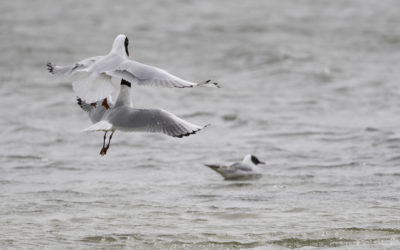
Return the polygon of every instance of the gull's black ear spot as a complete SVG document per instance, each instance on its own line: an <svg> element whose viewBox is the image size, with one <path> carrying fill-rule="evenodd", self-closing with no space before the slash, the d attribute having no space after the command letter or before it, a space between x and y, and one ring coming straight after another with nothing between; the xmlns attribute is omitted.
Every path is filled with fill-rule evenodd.
<svg viewBox="0 0 400 250"><path fill-rule="evenodd" d="M251 156L251 160L254 164L258 165L257 164L261 163L261 162L256 156L252 155Z"/></svg>
<svg viewBox="0 0 400 250"><path fill-rule="evenodd" d="M121 81L121 85L125 85L129 87L131 87L131 83L130 82L125 80L126 79L122 79Z"/></svg>
<svg viewBox="0 0 400 250"><path fill-rule="evenodd" d="M124 44L126 48L129 44L129 41L127 37L126 36L124 43Z"/></svg>
<svg viewBox="0 0 400 250"><path fill-rule="evenodd" d="M127 55L128 56L129 56L128 45L129 45L129 41L127 37L126 36L124 43L125 51Z"/></svg>

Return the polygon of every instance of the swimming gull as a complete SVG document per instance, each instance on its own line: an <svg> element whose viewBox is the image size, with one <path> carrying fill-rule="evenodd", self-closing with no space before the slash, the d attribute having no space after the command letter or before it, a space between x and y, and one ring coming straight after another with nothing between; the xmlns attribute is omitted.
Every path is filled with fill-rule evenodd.
<svg viewBox="0 0 400 250"><path fill-rule="evenodd" d="M221 175L227 180L251 179L261 177L261 173L258 172L257 165L262 164L266 164L253 155L249 154L243 158L242 162L236 162L228 166L227 165L209 164L204 164Z"/></svg>

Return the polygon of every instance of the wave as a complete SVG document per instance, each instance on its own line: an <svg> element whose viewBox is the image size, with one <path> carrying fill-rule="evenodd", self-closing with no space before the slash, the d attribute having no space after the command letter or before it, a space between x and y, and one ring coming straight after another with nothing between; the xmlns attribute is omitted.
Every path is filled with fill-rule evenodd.
<svg viewBox="0 0 400 250"><path fill-rule="evenodd" d="M291 238L287 238L279 240L275 240L270 242L272 244L277 245L288 248L292 248L313 247L335 247L352 244L356 242L356 240L346 239L337 238L333 237L334 238L316 239L311 239Z"/></svg>

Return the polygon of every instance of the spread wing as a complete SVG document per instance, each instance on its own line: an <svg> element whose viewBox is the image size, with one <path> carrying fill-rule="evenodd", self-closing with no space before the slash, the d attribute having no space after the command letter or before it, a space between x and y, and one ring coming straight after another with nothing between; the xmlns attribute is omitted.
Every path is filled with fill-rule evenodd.
<svg viewBox="0 0 400 250"><path fill-rule="evenodd" d="M135 83L139 85L158 86L165 87L175 87L182 88L198 86L213 87L219 87L217 83L213 83L209 80L199 83L190 82L182 79L171 74L166 71L153 66L148 65L140 63L135 61L130 60L126 60L121 64L114 70L105 73L113 76L122 78L130 82Z"/></svg>
<svg viewBox="0 0 400 250"><path fill-rule="evenodd" d="M150 132L163 133L173 137L179 137L188 136L197 132L203 128L203 127L188 122L167 111L160 109L137 109L123 106L115 109L106 119L116 128L123 131L137 131Z"/></svg>

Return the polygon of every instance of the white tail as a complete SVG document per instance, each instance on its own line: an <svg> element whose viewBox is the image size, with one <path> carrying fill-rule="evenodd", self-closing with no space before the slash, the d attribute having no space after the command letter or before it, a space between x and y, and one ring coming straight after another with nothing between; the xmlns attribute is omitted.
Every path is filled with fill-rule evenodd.
<svg viewBox="0 0 400 250"><path fill-rule="evenodd" d="M108 131L112 130L112 124L105 120L101 120L103 121L98 122L87 128L82 131L83 132L103 131Z"/></svg>

